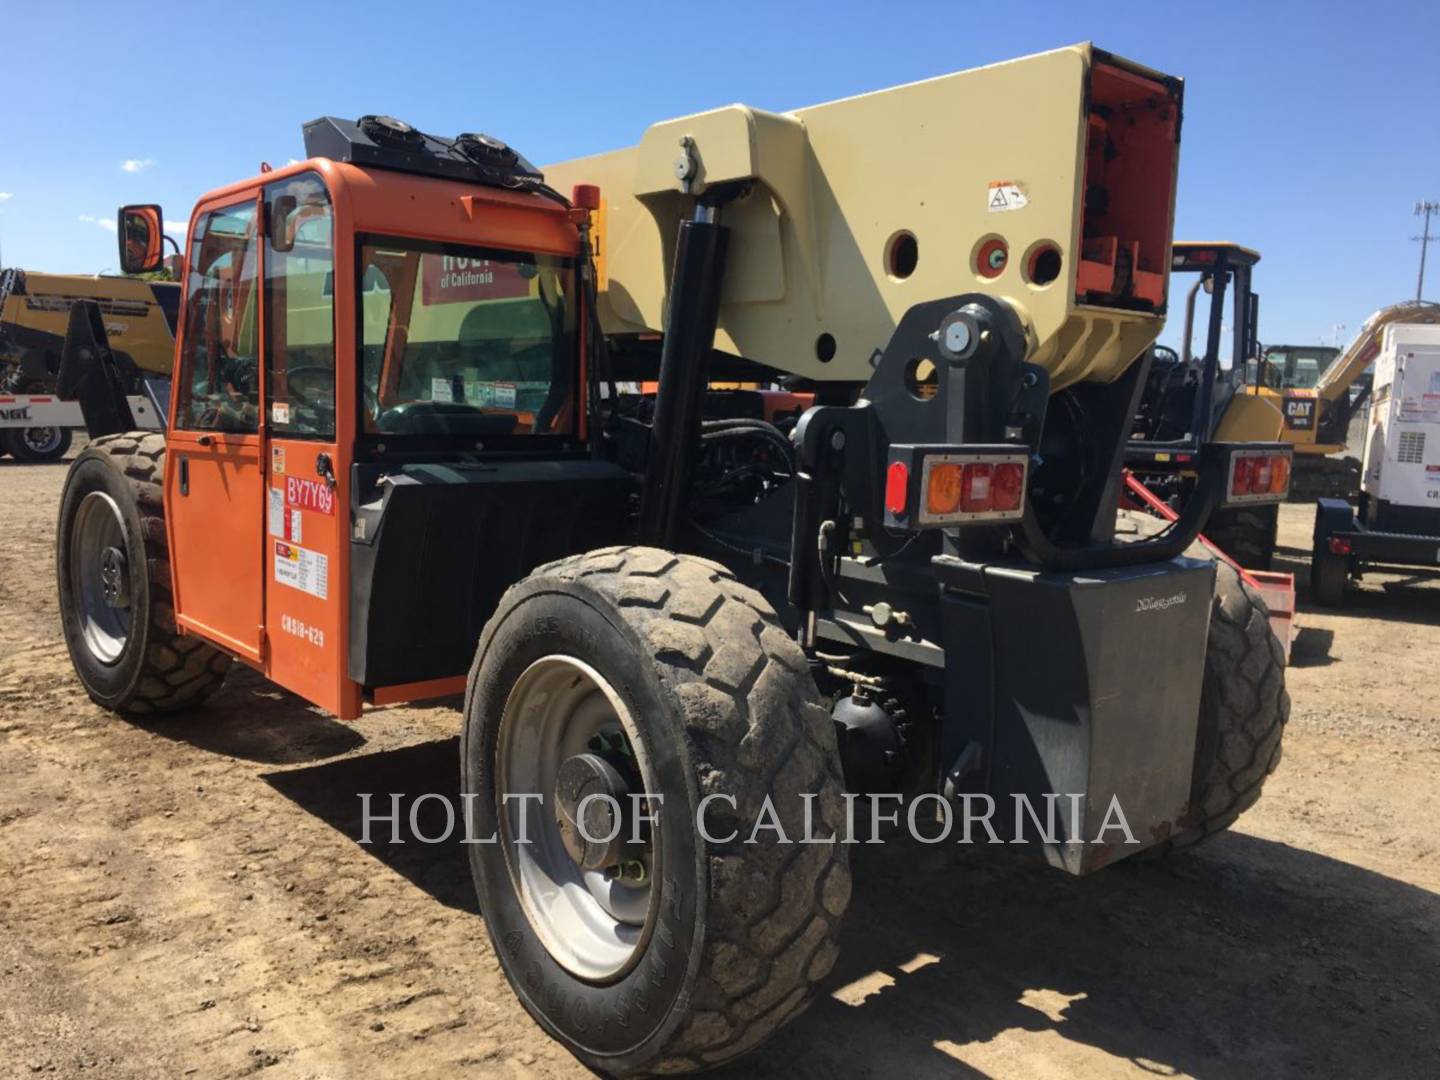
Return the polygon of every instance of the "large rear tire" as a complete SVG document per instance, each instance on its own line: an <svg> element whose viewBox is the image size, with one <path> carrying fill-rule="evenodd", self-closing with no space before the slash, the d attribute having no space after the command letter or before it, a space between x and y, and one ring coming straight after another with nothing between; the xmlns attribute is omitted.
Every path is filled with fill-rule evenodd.
<svg viewBox="0 0 1440 1080"><path fill-rule="evenodd" d="M1284 728L1290 714L1290 700L1285 685L1285 655L1271 628L1268 610L1262 597L1230 566L1197 541L1184 553L1191 558L1215 561L1216 575L1203 673L1189 811L1167 838L1135 856L1138 861L1150 861L1186 850L1229 828L1260 796L1265 781L1279 764ZM1119 531L1143 537L1159 532L1166 524L1146 513L1120 510Z"/></svg>
<svg viewBox="0 0 1440 1080"><path fill-rule="evenodd" d="M1260 797L1264 783L1280 762L1284 727L1289 718L1290 700L1285 684L1285 655L1270 626L1269 613L1262 598L1227 564L1218 560L1204 670L1189 812L1181 827L1141 857L1158 858L1190 848L1229 828ZM1186 554L1203 558L1204 547L1198 544Z"/></svg>
<svg viewBox="0 0 1440 1080"><path fill-rule="evenodd" d="M175 626L162 498L164 436L156 433L128 433L95 439L71 465L62 494L57 541L57 567L62 629L75 668L91 699L109 710L135 714L168 712L195 706L221 685L232 659L196 637L179 635Z"/></svg>
<svg viewBox="0 0 1440 1080"><path fill-rule="evenodd" d="M469 678L462 743L462 785L471 837L500 839L469 846L473 876L494 948L516 993L537 1022L588 1065L612 1074L689 1071L730 1061L753 1048L804 1009L816 985L835 963L838 928L850 895L848 849L840 843L846 814L836 738L802 654L765 600L716 563L649 548L609 548L543 566L508 591L484 631ZM625 774L624 792L658 798L659 821L645 845L576 860L564 778L584 766L590 779ZM517 843L520 824L507 796L540 795L528 827L531 844ZM751 830L769 806L790 843L768 828ZM807 801L811 835L831 842L804 843ZM590 865L614 858L613 873Z"/></svg>

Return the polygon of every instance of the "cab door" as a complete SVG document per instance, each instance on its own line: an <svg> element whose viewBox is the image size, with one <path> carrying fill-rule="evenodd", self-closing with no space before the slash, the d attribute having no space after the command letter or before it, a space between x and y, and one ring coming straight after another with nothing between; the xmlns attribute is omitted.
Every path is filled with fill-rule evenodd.
<svg viewBox="0 0 1440 1080"><path fill-rule="evenodd" d="M178 624L255 663L263 661L263 597L260 556L265 511L260 424L260 303L257 199L252 198L197 213L192 233L173 426L167 440L165 499Z"/></svg>
<svg viewBox="0 0 1440 1080"><path fill-rule="evenodd" d="M353 423L338 407L336 376L336 281L348 282L351 276L336 269L333 207L323 180L317 173L302 173L267 185L264 190L265 220L265 463L266 530L262 571L266 597L265 624L270 645L266 672L272 680L345 719L359 715L359 690L347 679L346 653L348 504L342 497L348 487L348 454L341 451L340 432L353 432Z"/></svg>

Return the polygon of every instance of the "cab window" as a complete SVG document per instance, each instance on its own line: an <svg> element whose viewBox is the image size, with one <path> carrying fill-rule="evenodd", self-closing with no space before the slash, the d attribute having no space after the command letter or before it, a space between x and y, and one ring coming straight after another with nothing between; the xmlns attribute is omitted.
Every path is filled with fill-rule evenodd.
<svg viewBox="0 0 1440 1080"><path fill-rule="evenodd" d="M489 436L574 433L577 390L576 281L572 259L399 241L367 243L362 248L358 288L362 325L362 427L367 434Z"/></svg>
<svg viewBox="0 0 1440 1080"><path fill-rule="evenodd" d="M307 174L266 186L265 197L267 228L265 274L267 324L266 361L269 429L277 437L335 439L335 363L333 214L325 185L318 175Z"/></svg>
<svg viewBox="0 0 1440 1080"><path fill-rule="evenodd" d="M257 294L257 215L254 201L200 215L190 245L180 389L182 395L177 425L188 430L253 433L258 430L259 392Z"/></svg>

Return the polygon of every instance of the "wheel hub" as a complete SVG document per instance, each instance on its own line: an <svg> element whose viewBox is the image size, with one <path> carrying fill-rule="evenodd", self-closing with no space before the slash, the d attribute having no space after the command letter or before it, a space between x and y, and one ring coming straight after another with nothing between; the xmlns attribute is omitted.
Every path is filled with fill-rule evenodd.
<svg viewBox="0 0 1440 1080"><path fill-rule="evenodd" d="M567 854L584 870L597 870L618 865L626 845L630 798L630 786L617 767L599 753L588 752L570 757L562 763L557 776L555 795L556 822Z"/></svg>
<svg viewBox="0 0 1440 1080"><path fill-rule="evenodd" d="M514 684L501 717L496 751L502 851L525 915L552 958L581 979L607 981L630 967L653 926L660 887L653 870L662 844L661 830L645 820L655 812L641 797L650 789L647 756L634 722L619 695L595 669L573 657L554 655L535 661ZM543 817L522 835L521 794L540 793L550 802Z"/></svg>
<svg viewBox="0 0 1440 1080"><path fill-rule="evenodd" d="M61 436L60 429L52 427L40 427L23 429L21 436L30 451L37 454L45 454L51 452L58 444Z"/></svg>
<svg viewBox="0 0 1440 1080"><path fill-rule="evenodd" d="M130 601L129 592L128 569L124 552L116 546L109 546L102 551L100 559L100 576L104 600L111 608L128 608Z"/></svg>

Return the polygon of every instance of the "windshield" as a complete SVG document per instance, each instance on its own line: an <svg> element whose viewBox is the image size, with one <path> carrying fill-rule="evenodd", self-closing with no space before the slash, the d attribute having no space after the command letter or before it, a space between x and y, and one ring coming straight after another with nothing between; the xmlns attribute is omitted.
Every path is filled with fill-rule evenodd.
<svg viewBox="0 0 1440 1080"><path fill-rule="evenodd" d="M489 436L574 433L578 368L576 341L576 280L573 259L432 244L416 241L376 241L362 246L359 305L362 311L363 427L368 434Z"/></svg>
<svg viewBox="0 0 1440 1080"><path fill-rule="evenodd" d="M1266 353L1268 363L1267 380L1274 389L1313 389L1330 363L1338 353L1338 349L1327 347L1297 348L1270 348Z"/></svg>

